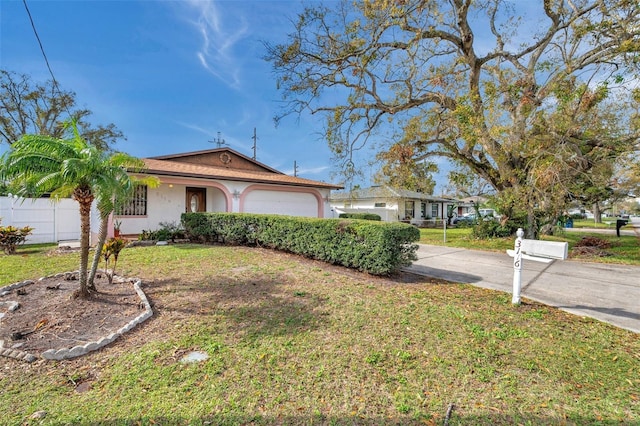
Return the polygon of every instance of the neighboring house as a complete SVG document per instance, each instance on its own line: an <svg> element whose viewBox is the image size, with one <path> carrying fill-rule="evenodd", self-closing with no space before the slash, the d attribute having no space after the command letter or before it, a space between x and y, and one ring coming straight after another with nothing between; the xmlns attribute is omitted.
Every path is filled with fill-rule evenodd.
<svg viewBox="0 0 640 426"><path fill-rule="evenodd" d="M215 149L145 158L146 169L142 175L158 177L160 184L157 188L139 187L133 200L117 212L114 217L121 223L120 232L125 235L138 234L145 230L159 229L161 223L179 223L181 214L185 212L225 212L264 213L323 218L332 216L328 200L331 189L342 189L342 186L287 175L233 150L226 148Z"/></svg>
<svg viewBox="0 0 640 426"><path fill-rule="evenodd" d="M457 216L463 216L469 214L476 214L476 207L480 208L482 206L486 203L486 198L479 196L470 196L459 200L457 206Z"/></svg>
<svg viewBox="0 0 640 426"><path fill-rule="evenodd" d="M330 197L330 203L336 218L341 212L352 213L374 213L380 215L383 221L389 222L403 220L407 220L418 224L422 221L447 218L447 210L456 204L456 200L448 198L441 198L418 192L384 186L374 186L367 188L348 191L333 192Z"/></svg>

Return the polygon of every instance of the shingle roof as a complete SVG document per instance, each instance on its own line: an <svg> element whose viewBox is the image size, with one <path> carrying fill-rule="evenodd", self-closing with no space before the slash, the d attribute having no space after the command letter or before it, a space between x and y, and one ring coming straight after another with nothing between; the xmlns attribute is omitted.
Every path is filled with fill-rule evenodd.
<svg viewBox="0 0 640 426"><path fill-rule="evenodd" d="M335 189L342 189L343 187L338 185L277 173L246 170L239 170L230 168L216 167L176 161L165 160L154 158L146 158L142 160L146 163L145 173L150 174L163 176L176 176L209 179L223 179L227 180L277 184L308 187Z"/></svg>

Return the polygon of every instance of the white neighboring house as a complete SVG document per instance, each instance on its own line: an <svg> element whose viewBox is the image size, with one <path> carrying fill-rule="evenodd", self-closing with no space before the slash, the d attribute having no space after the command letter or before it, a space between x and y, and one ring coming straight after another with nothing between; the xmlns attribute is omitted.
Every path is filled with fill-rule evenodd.
<svg viewBox="0 0 640 426"><path fill-rule="evenodd" d="M139 187L134 199L113 217L121 223L120 233L124 235L138 235L144 230L157 230L161 223L179 223L181 214L185 212L231 212L276 214L322 218L332 216L328 200L331 189L342 189L342 186L287 175L233 150L228 148L215 149L145 158L146 169L141 176L156 176L161 184L156 188Z"/></svg>
<svg viewBox="0 0 640 426"><path fill-rule="evenodd" d="M419 225L426 221L433 221L445 219L449 208L456 204L456 200L447 198L441 198L418 192L384 186L374 186L370 187L348 191L333 192L330 196L330 202L335 218L341 213L372 213L380 215L383 221L391 222L396 221L408 221Z"/></svg>

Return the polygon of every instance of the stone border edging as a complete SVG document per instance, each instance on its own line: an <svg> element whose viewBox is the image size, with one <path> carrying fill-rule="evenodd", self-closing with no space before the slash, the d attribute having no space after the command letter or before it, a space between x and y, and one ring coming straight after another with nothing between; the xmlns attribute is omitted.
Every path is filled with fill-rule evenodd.
<svg viewBox="0 0 640 426"><path fill-rule="evenodd" d="M48 350L42 353L41 357L48 360L58 360L69 359L84 355L88 353L99 349L111 343L123 334L129 331L139 324L145 321L153 315L153 311L146 295L141 288L142 280L136 279L133 286L144 307L145 311L115 332L97 341L75 346L71 348L53 349ZM0 341L0 356L4 356L29 362L35 361L38 358L32 354L14 349L3 347L3 341ZM8 291L25 286L29 284L35 284L31 279L26 281L19 282L0 289L0 292L4 291ZM51 276L40 278L40 281L48 278L64 276L66 274L56 274Z"/></svg>

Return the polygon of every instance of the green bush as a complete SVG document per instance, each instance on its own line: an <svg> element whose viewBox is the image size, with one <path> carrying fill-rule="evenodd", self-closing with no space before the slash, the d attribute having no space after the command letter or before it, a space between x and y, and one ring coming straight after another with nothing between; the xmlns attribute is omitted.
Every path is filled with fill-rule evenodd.
<svg viewBox="0 0 640 426"><path fill-rule="evenodd" d="M183 228L178 224L174 222L161 222L159 224L161 228L157 230L143 230L140 234L138 238L140 240L165 241L170 241L175 242L176 239L181 239L185 238L185 232Z"/></svg>
<svg viewBox="0 0 640 426"><path fill-rule="evenodd" d="M518 227L514 222L509 221L504 225L495 220L481 220L473 226L472 235L475 238L479 239L498 238L507 237L515 234Z"/></svg>
<svg viewBox="0 0 640 426"><path fill-rule="evenodd" d="M182 222L187 235L193 241L209 242L266 247L290 252L307 257L345 266L378 275L388 275L403 266L408 266L416 257L417 245L413 243L419 240L420 234L418 229L410 225L399 223L386 223L348 219L320 219L271 215L230 213L184 213L182 217Z"/></svg>
<svg viewBox="0 0 640 426"><path fill-rule="evenodd" d="M2 248L5 254L14 254L16 250L17 245L24 243L26 240L27 236L31 234L34 228L28 227L18 228L11 226L0 226L0 248Z"/></svg>
<svg viewBox="0 0 640 426"><path fill-rule="evenodd" d="M366 220L381 221L381 216L377 214L367 213L341 213L338 218L347 219L359 219Z"/></svg>

